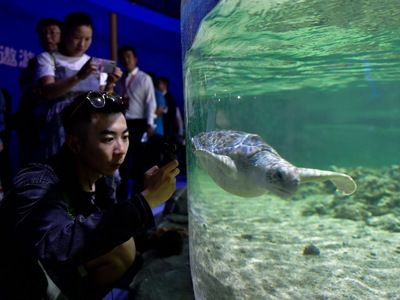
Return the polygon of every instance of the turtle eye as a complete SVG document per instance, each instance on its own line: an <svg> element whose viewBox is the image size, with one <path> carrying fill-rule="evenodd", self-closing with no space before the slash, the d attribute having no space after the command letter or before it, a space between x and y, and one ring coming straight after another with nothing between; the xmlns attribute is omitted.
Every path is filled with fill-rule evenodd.
<svg viewBox="0 0 400 300"><path fill-rule="evenodd" d="M277 170L274 175L276 175L274 177L279 180L282 180L283 178L283 173L279 170Z"/></svg>

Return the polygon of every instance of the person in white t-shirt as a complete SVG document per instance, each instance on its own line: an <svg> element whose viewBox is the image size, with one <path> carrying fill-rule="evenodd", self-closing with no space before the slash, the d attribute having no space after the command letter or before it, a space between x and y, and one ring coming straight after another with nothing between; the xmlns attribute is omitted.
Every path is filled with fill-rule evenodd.
<svg viewBox="0 0 400 300"><path fill-rule="evenodd" d="M28 61L27 67L21 70L19 80L21 91L21 97L19 102L17 111L14 117L16 133L17 133L19 156L19 167L24 167L27 163L38 162L44 160L44 150L43 146L44 142L43 126L45 118L46 106L42 99L41 90L36 79L37 63L37 55ZM38 22L36 29L42 50L50 53L58 50L58 45L61 39L61 30L62 24L59 20L52 18L44 18Z"/></svg>
<svg viewBox="0 0 400 300"><path fill-rule="evenodd" d="M37 76L41 85L42 93L48 104L45 129L47 142L45 146L46 157L51 156L57 152L65 140L65 136L59 115L62 109L70 103L77 95L91 90L112 92L116 81L122 76L122 71L117 66L111 74L102 73L98 71L98 67L86 53L92 42L93 28L91 17L85 13L76 12L67 15L63 23L61 42L59 46L59 50L51 53L47 52L41 53L38 57L38 63Z"/></svg>

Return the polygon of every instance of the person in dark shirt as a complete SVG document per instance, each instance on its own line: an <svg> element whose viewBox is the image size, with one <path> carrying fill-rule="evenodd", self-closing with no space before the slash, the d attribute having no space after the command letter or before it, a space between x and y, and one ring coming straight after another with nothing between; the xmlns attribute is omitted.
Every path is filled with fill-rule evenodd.
<svg viewBox="0 0 400 300"><path fill-rule="evenodd" d="M1 256L0 299L43 299L45 293L57 293L71 299L101 299L135 264L137 253L134 238L155 225L151 208L160 204L170 198L176 188L176 177L179 172L177 161L172 161L159 169L156 165L145 173L145 189L126 201L117 200L115 196L119 178L117 170L124 160L129 144L128 131L121 98L115 95L92 91L78 97L62 111L62 119L66 134L66 140L59 152L44 164L32 164L18 173L11 189L0 206L0 227L2 239Z"/></svg>
<svg viewBox="0 0 400 300"><path fill-rule="evenodd" d="M164 133L167 138L171 140L175 140L177 143L181 144L183 139L184 133L182 115L178 106L177 105L175 100L169 90L169 78L162 76L158 78L156 86L161 91L165 98L167 106L167 112L164 116L163 123L164 121Z"/></svg>
<svg viewBox="0 0 400 300"><path fill-rule="evenodd" d="M36 77L36 73L38 65L37 56L35 56L29 60L26 68L22 69L19 79L21 91L21 96L15 118L15 126L18 140L19 158L19 166L24 166L30 162L41 162L45 157L44 146L46 137L43 128L46 118L45 114L47 107L40 87ZM62 23L56 19L50 18L40 19L36 27L36 30L40 43L42 49L50 53L57 51L61 36Z"/></svg>

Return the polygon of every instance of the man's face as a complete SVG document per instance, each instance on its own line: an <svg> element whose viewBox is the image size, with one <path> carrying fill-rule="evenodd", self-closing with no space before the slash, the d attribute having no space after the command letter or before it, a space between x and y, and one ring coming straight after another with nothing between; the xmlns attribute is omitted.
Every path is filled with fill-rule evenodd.
<svg viewBox="0 0 400 300"><path fill-rule="evenodd" d="M82 163L94 177L104 175L112 175L121 165L127 152L129 144L127 123L123 113L106 114L102 113L97 113L92 116L92 121L87 130L87 134L84 136L86 141L82 141L80 145L79 157Z"/></svg>
<svg viewBox="0 0 400 300"><path fill-rule="evenodd" d="M159 81L158 86L159 90L163 92L167 92L167 86L165 82L163 81Z"/></svg>
<svg viewBox="0 0 400 300"><path fill-rule="evenodd" d="M70 32L68 34L63 41L65 45L66 54L69 56L78 57L83 55L87 51L90 46L92 42L92 36L93 32L92 27L84 25L83 26L79 26Z"/></svg>
<svg viewBox="0 0 400 300"><path fill-rule="evenodd" d="M43 49L46 51L52 52L57 50L61 35L61 31L58 25L50 25L43 28L42 29L39 34L40 41Z"/></svg>
<svg viewBox="0 0 400 300"><path fill-rule="evenodd" d="M128 72L129 72L136 68L137 64L137 58L133 53L132 51L126 51L122 54L122 58L121 59L124 66Z"/></svg>

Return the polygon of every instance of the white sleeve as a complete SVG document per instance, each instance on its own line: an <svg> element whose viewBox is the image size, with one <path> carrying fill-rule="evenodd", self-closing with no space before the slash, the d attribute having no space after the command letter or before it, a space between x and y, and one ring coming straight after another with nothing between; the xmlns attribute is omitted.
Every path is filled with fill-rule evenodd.
<svg viewBox="0 0 400 300"><path fill-rule="evenodd" d="M156 116L155 112L157 107L155 95L155 91L153 83L151 77L147 75L146 78L145 82L146 94L146 103L147 109L146 107L147 115L147 124L153 126L151 127L155 128L154 120Z"/></svg>
<svg viewBox="0 0 400 300"><path fill-rule="evenodd" d="M36 79L39 79L45 76L51 76L55 77L55 63L54 58L51 54L47 52L43 52L37 56L37 64Z"/></svg>
<svg viewBox="0 0 400 300"><path fill-rule="evenodd" d="M100 86L104 86L106 85L107 77L108 79L108 74L106 73L101 72L100 75Z"/></svg>

